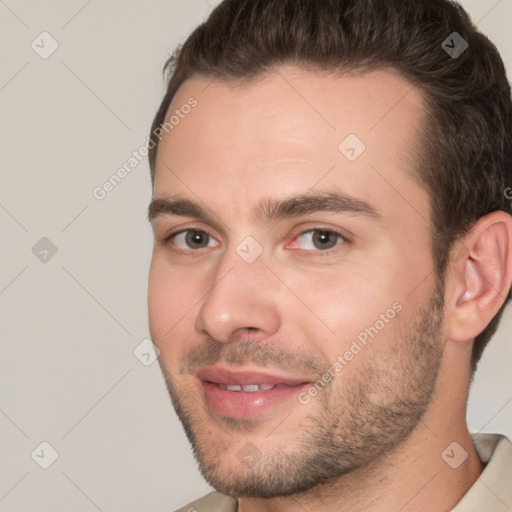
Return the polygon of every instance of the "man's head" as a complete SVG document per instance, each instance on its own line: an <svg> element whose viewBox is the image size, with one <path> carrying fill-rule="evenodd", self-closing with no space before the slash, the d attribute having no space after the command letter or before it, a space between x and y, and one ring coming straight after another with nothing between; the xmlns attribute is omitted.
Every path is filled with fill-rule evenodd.
<svg viewBox="0 0 512 512"><path fill-rule="evenodd" d="M155 196L150 211L156 239L150 278L150 321L153 340L161 350L160 362L176 407L207 479L226 493L268 496L297 492L372 464L383 454L395 450L435 402L438 415L445 397L434 393L439 373L447 372L446 345L461 358L463 368L448 369L468 379L497 323L510 288L510 217L510 203L503 193L512 181L512 104L502 62L492 44L474 29L463 10L445 1L229 0L222 3L167 64L171 74L168 91L153 123L150 159Z"/></svg>

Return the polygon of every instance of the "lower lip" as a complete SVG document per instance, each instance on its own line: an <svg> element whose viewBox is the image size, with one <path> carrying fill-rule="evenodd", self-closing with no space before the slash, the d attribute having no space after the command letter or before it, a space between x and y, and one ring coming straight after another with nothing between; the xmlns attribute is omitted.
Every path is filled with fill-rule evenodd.
<svg viewBox="0 0 512 512"><path fill-rule="evenodd" d="M266 391L245 392L243 391L230 391L221 388L217 385L206 381L200 381L208 408L212 413L223 416L240 419L257 417L277 406L282 405L286 402L297 397L301 390L308 386L307 383L291 386L276 387Z"/></svg>

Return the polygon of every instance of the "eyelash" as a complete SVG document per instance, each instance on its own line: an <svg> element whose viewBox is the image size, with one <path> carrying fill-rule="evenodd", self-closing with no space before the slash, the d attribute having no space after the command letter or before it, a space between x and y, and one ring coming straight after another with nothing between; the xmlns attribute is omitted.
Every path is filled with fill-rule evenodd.
<svg viewBox="0 0 512 512"><path fill-rule="evenodd" d="M313 250L303 249L291 249L301 251L309 256L322 255L327 255L339 250L340 245L347 245L351 243L351 240L341 232L331 228L321 227L314 227L302 231L293 237L293 241L308 233L315 232L320 232L334 235L339 238L337 244L331 248L322 250L320 249ZM170 246L173 239L179 235L191 231L203 234L216 240L214 236L213 238L205 229L190 227L192 228L185 229L172 233L164 238L162 241L162 245ZM172 251L178 254L196 256L196 257L204 255L208 247L184 250L172 247Z"/></svg>

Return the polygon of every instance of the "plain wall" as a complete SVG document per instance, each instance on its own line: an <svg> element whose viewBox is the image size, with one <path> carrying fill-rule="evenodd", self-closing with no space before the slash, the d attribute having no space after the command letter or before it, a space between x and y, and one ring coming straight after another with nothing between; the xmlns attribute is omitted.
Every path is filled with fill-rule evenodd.
<svg viewBox="0 0 512 512"><path fill-rule="evenodd" d="M157 363L145 367L132 352L149 335L146 310L147 278L153 239L145 215L150 196L149 167L145 158L101 201L92 194L145 143L152 118L164 92L161 70L170 50L207 16L214 2L203 0L129 1L4 1L0 2L0 100L2 175L0 194L0 217L2 236L0 292L1 324L0 389L0 512L55 511L170 511L209 491L196 469L187 440L173 411ZM484 355L471 394L468 417L472 431L501 432L512 438L512 344L512 311L509 305L499 331ZM512 68L511 35L512 1L467 0L462 3L499 48L510 72ZM59 46L46 60L30 46L34 40L39 52L50 51L52 42L48 36L38 36L46 30ZM46 470L37 465L52 455L44 440L58 452L58 459Z"/></svg>

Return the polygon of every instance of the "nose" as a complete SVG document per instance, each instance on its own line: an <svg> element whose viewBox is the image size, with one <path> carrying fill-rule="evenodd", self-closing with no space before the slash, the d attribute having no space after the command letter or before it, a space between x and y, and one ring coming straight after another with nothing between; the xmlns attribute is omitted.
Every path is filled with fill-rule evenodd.
<svg viewBox="0 0 512 512"><path fill-rule="evenodd" d="M195 319L195 327L200 332L204 332L214 339L221 342L229 342L239 338L250 336L252 340L262 340L274 334L279 330L280 318L278 295L278 290L270 272L261 258L254 263L246 263L233 250L233 254L224 256L222 263L217 267L208 291Z"/></svg>

